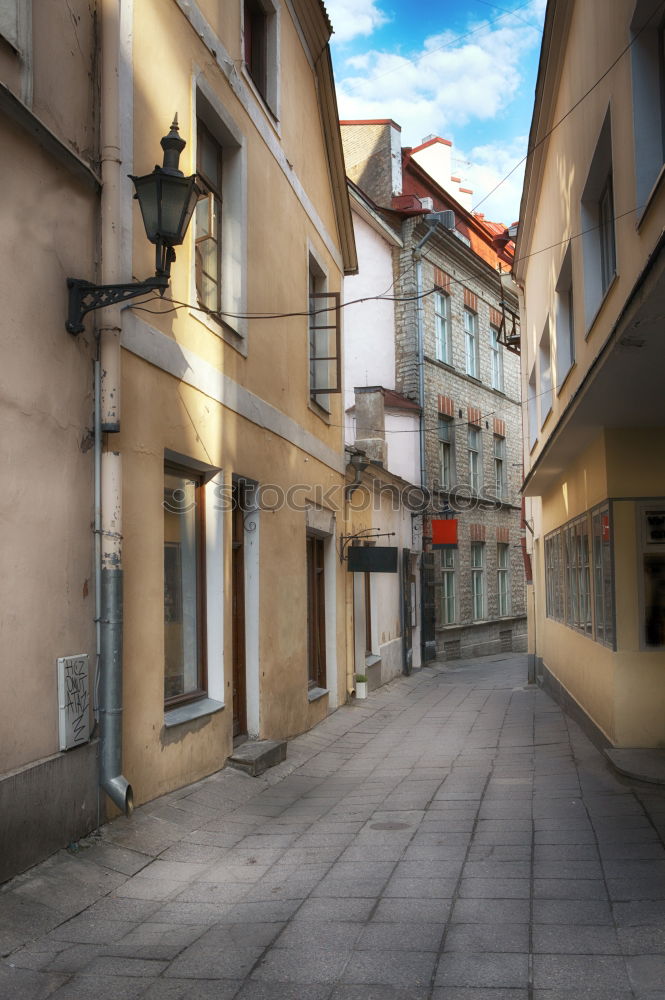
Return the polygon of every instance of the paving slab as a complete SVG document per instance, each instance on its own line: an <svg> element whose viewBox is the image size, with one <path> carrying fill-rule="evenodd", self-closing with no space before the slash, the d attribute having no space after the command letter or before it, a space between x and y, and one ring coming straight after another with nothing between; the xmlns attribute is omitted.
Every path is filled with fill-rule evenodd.
<svg viewBox="0 0 665 1000"><path fill-rule="evenodd" d="M288 757L257 778L229 769L138 808L131 819L120 818L86 840L76 853L61 852L0 890L0 997L119 1000L277 1000L665 1000L665 786L635 784L617 772L544 692L526 684L526 658L507 656L428 666L376 690L362 707L342 707L311 732L290 741Z"/></svg>

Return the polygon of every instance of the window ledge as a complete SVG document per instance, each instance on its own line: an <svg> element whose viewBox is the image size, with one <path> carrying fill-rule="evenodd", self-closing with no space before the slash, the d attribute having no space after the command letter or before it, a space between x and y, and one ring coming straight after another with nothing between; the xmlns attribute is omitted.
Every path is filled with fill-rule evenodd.
<svg viewBox="0 0 665 1000"><path fill-rule="evenodd" d="M308 700L310 703L319 700L325 696L329 694L329 690L324 688L314 687L308 691Z"/></svg>
<svg viewBox="0 0 665 1000"><path fill-rule="evenodd" d="M365 664L366 668L374 666L381 663L382 659L381 655L370 654L365 656Z"/></svg>
<svg viewBox="0 0 665 1000"><path fill-rule="evenodd" d="M591 320L588 324L584 340L588 341L592 333L597 320L608 298L610 293L618 279L618 273L616 269L607 287L603 293L601 298Z"/></svg>
<svg viewBox="0 0 665 1000"><path fill-rule="evenodd" d="M237 332L231 327L221 322L216 320L209 314L203 311L199 310L190 309L189 315L200 323L212 333L231 347L244 357L247 357L248 352L246 336L242 333Z"/></svg>
<svg viewBox="0 0 665 1000"><path fill-rule="evenodd" d="M202 699L164 712L164 722L165 728L170 728L203 717L214 714L224 709L224 703L208 698Z"/></svg>

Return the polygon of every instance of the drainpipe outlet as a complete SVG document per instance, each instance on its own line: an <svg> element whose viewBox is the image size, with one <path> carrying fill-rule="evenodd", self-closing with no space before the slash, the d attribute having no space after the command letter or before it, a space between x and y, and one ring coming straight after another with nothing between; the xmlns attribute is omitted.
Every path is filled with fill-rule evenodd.
<svg viewBox="0 0 665 1000"><path fill-rule="evenodd" d="M123 775L107 778L101 782L102 788L115 804L126 816L130 816L133 811L133 792L132 787Z"/></svg>

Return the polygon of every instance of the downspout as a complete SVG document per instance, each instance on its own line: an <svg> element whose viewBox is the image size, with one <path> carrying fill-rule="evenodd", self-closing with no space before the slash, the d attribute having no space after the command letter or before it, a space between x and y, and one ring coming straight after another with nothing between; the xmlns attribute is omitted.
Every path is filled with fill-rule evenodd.
<svg viewBox="0 0 665 1000"><path fill-rule="evenodd" d="M101 456L100 469L101 527L98 575L100 587L99 658L100 785L118 808L128 816L133 808L133 794L131 786L122 774L122 640L123 636L122 503L122 460L120 454L107 448L101 453L101 433L117 433L120 429L120 310L116 305L100 312L99 343L100 378L96 388L100 398L95 407L99 422L95 430ZM101 0L101 279L103 284L117 283L122 279L120 257L120 193L121 169L119 101L120 24L120 0Z"/></svg>
<svg viewBox="0 0 665 1000"><path fill-rule="evenodd" d="M420 476L422 489L426 487L425 415L425 388L424 365L424 314L422 298L423 292L422 259L422 248L434 233L439 222L435 222L418 243L412 252L416 267L416 290L417 294L416 317L417 339L418 389L418 398L420 409L419 436L420 446Z"/></svg>

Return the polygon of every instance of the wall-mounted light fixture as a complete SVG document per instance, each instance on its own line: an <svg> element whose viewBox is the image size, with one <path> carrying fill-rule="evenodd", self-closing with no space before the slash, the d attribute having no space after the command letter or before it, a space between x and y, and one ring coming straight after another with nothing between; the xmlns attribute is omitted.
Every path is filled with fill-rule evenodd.
<svg viewBox="0 0 665 1000"><path fill-rule="evenodd" d="M179 134L176 114L169 133L160 141L164 154L162 167L156 165L152 173L139 177L130 175L136 190L135 197L139 203L148 240L156 246L155 276L144 281L124 284L97 285L81 279L68 278L69 298L69 309L66 328L69 333L78 334L84 331L83 317L90 311L116 304L153 291L163 295L169 284L170 267L175 258L174 247L182 244L192 215L201 192L196 183L196 174L185 177L178 167L180 155L186 144Z"/></svg>

